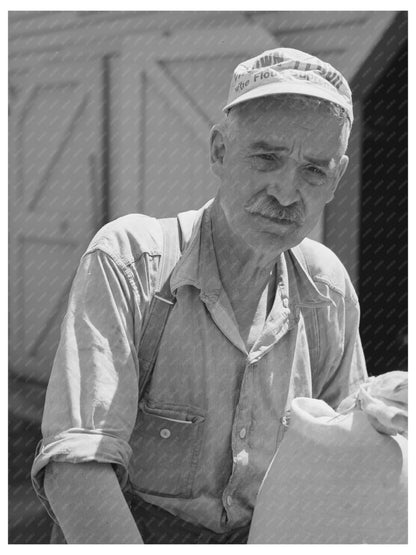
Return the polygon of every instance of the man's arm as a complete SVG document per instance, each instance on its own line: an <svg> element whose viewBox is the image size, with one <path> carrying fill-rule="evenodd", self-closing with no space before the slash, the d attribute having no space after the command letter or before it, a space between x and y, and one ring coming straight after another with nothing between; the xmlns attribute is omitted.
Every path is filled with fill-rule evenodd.
<svg viewBox="0 0 416 555"><path fill-rule="evenodd" d="M66 540L69 544L134 544L143 543L142 539L122 492L113 468L110 464L93 462L76 464L61 462L50 462L46 468L44 486L48 499L64 533Z"/></svg>
<svg viewBox="0 0 416 555"><path fill-rule="evenodd" d="M127 507L112 466L116 463L120 470L120 483L126 482L128 465L132 452L128 442L135 422L138 400L138 365L134 338L139 335L141 318L137 311L147 304L147 297L142 302L119 266L105 253L94 251L83 257L71 290L67 312L61 328L61 337L47 391L42 427L43 440L38 449L31 473L35 490L51 515L55 512L69 542L114 543L140 541L140 537ZM142 296L147 294L148 286L144 278L141 287ZM44 492L45 466L48 491ZM147 271L143 263L140 276Z"/></svg>

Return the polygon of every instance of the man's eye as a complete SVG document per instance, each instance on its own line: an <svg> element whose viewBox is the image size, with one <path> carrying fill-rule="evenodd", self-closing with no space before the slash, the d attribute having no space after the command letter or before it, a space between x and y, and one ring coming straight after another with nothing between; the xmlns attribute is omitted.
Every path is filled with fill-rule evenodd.
<svg viewBox="0 0 416 555"><path fill-rule="evenodd" d="M276 158L273 154L263 153L264 154L259 154L255 156L263 160L272 161L276 160Z"/></svg>
<svg viewBox="0 0 416 555"><path fill-rule="evenodd" d="M320 168L316 166L308 166L306 167L307 171L314 175L322 177L326 177L326 173Z"/></svg>
<svg viewBox="0 0 416 555"><path fill-rule="evenodd" d="M309 165L304 168L304 174L306 181L313 185L325 185L328 181L328 176L326 172L318 166L313 165Z"/></svg>
<svg viewBox="0 0 416 555"><path fill-rule="evenodd" d="M251 161L253 168L259 171L273 171L277 169L280 165L280 158L275 155L276 154L270 153L260 153L251 156Z"/></svg>
<svg viewBox="0 0 416 555"><path fill-rule="evenodd" d="M279 156L273 153L259 153L251 156L252 159L255 160L270 162L275 162L280 160Z"/></svg>

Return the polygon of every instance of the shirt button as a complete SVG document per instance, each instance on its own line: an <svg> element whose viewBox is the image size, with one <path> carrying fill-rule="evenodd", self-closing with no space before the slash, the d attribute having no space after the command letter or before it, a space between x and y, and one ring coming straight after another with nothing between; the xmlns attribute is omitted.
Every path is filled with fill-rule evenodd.
<svg viewBox="0 0 416 555"><path fill-rule="evenodd" d="M232 503L232 501L233 501L231 496L229 496L231 495L227 496L226 501L228 506L229 504L229 507Z"/></svg>
<svg viewBox="0 0 416 555"><path fill-rule="evenodd" d="M289 304L288 298L283 298L282 303L284 308L288 308Z"/></svg>
<svg viewBox="0 0 416 555"><path fill-rule="evenodd" d="M171 431L169 429L165 428L164 428L160 430L160 436L165 439L169 438L171 435Z"/></svg>
<svg viewBox="0 0 416 555"><path fill-rule="evenodd" d="M239 437L242 439L244 439L246 436L246 428L242 428L239 433Z"/></svg>

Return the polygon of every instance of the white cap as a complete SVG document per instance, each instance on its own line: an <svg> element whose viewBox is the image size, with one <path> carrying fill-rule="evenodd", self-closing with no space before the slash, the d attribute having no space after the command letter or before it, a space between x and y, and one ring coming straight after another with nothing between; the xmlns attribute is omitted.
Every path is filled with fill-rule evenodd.
<svg viewBox="0 0 416 555"><path fill-rule="evenodd" d="M342 107L346 112L351 123L353 122L352 94L349 85L341 73L329 64L313 56L298 50L287 48L270 50L240 64L235 69L230 87L227 105L222 109L226 112L235 105L256 98L280 94L297 94L315 97L330 101Z"/></svg>

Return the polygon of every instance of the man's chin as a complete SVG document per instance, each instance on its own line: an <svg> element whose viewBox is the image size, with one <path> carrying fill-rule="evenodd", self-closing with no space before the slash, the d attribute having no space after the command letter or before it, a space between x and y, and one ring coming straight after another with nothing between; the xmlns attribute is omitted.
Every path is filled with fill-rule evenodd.
<svg viewBox="0 0 416 555"><path fill-rule="evenodd" d="M257 221L257 225L251 226L251 229L255 230L255 234L251 235L251 240L256 243L257 247L276 248L281 252L289 249L299 244L306 237L306 231L302 228L304 227L292 221L288 223L277 221L272 221L266 218L260 217L261 226Z"/></svg>

